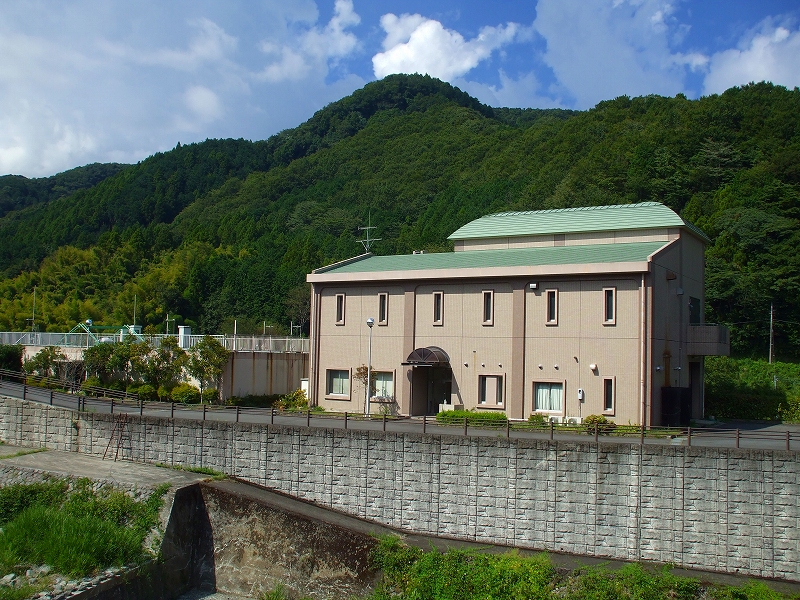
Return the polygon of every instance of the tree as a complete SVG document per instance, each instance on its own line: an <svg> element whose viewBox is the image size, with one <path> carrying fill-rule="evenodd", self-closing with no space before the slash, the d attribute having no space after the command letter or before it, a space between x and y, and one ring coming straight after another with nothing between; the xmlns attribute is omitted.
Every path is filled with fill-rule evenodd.
<svg viewBox="0 0 800 600"><path fill-rule="evenodd" d="M302 331L310 319L310 301L311 293L309 284L305 284L290 289L284 300L285 312L286 316L293 322L300 325Z"/></svg>
<svg viewBox="0 0 800 600"><path fill-rule="evenodd" d="M179 345L177 338L173 336L162 338L160 345L156 349L148 340L134 345L131 361L135 370L145 382L158 390L162 388L171 389L180 379L188 358L187 354Z"/></svg>
<svg viewBox="0 0 800 600"><path fill-rule="evenodd" d="M53 346L49 346L42 349L30 359L24 362L24 369L29 373L35 373L42 377L56 377L58 368L58 364L67 360L66 355L57 347Z"/></svg>
<svg viewBox="0 0 800 600"><path fill-rule="evenodd" d="M191 349L188 359L187 371L200 382L201 395L208 383L213 384L217 390L217 395L219 399L219 391L222 374L228 362L230 353L220 342L210 336L206 335Z"/></svg>
<svg viewBox="0 0 800 600"><path fill-rule="evenodd" d="M114 350L114 344L106 343L101 343L88 348L83 352L84 365L86 372L99 378L102 384L108 384L112 377L112 370L110 365Z"/></svg>
<svg viewBox="0 0 800 600"><path fill-rule="evenodd" d="M0 368L15 371L23 371L23 365L22 358L24 351L23 347L20 345L0 345Z"/></svg>

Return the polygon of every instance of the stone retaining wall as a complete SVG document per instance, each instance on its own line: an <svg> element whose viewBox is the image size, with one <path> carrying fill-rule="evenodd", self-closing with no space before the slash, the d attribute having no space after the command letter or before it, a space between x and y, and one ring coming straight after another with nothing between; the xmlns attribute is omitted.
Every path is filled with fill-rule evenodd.
<svg viewBox="0 0 800 600"><path fill-rule="evenodd" d="M513 546L627 560L650 560L700 569L800 581L800 469L797 452L633 445L492 438L472 438L162 419L129 415L120 451L125 458L153 463L207 467L360 517L413 532ZM0 438L10 443L103 455L109 443L117 415L82 413L6 398L0 404Z"/></svg>

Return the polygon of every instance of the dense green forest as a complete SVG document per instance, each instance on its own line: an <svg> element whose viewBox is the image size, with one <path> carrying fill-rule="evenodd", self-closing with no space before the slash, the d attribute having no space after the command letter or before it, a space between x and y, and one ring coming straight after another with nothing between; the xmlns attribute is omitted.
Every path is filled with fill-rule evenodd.
<svg viewBox="0 0 800 600"><path fill-rule="evenodd" d="M264 141L210 140L158 154L71 194L15 204L0 220L0 329L23 329L31 314L33 288L37 289L37 322L42 329L61 330L89 317L102 324L132 323L135 302L138 322L163 331L167 315L209 334L231 329L235 318L241 331L261 331L265 321L277 332L305 319L305 274L313 268L360 253L359 230L371 216L379 254L450 250L446 237L462 224L489 212L658 200L701 227L714 240L707 253L707 321L731 324L734 352L748 357L767 354L770 302L774 303L776 354L789 360L800 356L800 227L800 92L761 82L696 100L654 96L610 99L585 112L487 107L454 87L429 77L396 75L374 83L319 111L306 123Z"/></svg>

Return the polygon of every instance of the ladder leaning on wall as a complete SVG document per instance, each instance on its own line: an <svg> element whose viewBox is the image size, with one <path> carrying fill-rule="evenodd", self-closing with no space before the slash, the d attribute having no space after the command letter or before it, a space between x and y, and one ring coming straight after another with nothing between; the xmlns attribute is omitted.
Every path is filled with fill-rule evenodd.
<svg viewBox="0 0 800 600"><path fill-rule="evenodd" d="M121 413L116 415L110 439L102 459L105 459L110 455L110 450L114 445L114 461L117 461L120 456L121 451L124 451L126 441L129 451L131 442L130 433L127 426L127 413Z"/></svg>

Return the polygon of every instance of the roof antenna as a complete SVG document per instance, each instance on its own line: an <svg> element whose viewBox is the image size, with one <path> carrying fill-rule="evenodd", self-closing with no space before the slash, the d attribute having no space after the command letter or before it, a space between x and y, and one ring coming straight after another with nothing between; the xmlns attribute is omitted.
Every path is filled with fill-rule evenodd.
<svg viewBox="0 0 800 600"><path fill-rule="evenodd" d="M377 241L381 241L382 238L370 238L370 231L377 228L375 226L371 226L371 210L369 213L368 227L360 227L357 229L365 231L365 239L357 240L364 246L365 252L369 254L372 243Z"/></svg>

